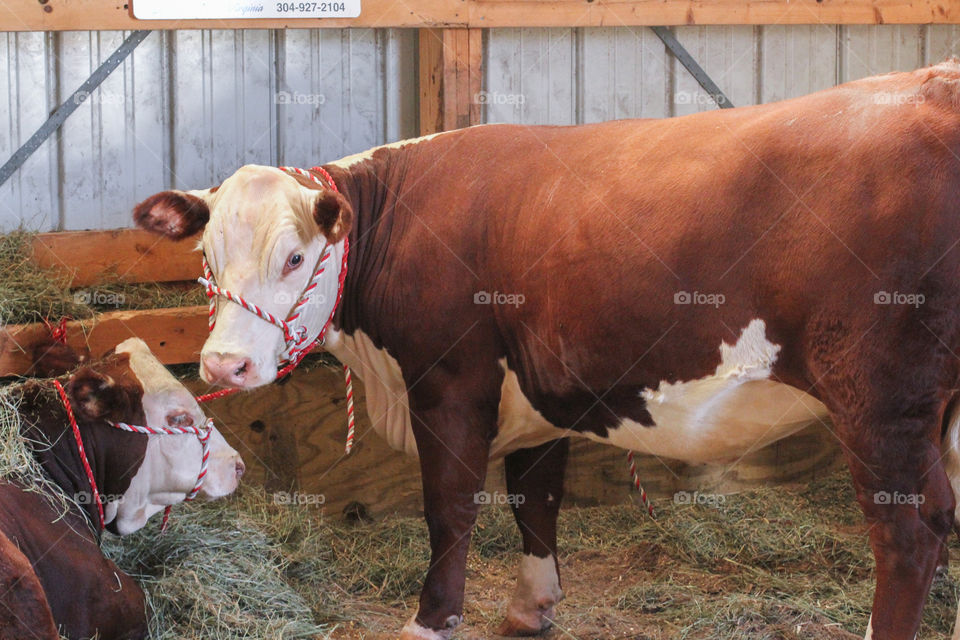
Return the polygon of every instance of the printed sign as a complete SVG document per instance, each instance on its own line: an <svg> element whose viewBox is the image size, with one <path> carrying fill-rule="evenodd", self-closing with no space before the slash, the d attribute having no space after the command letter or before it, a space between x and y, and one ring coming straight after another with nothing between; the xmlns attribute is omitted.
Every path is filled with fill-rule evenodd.
<svg viewBox="0 0 960 640"><path fill-rule="evenodd" d="M256 0L133 0L133 14L136 19L151 20L224 19L253 19L268 18L272 19L295 18L358 18L361 11L361 0L308 1Z"/></svg>

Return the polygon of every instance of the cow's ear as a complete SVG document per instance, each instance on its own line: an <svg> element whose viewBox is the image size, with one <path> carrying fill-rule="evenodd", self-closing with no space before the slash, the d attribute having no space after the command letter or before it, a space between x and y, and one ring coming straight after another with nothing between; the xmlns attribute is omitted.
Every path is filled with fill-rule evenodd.
<svg viewBox="0 0 960 640"><path fill-rule="evenodd" d="M322 189L315 198L313 212L314 218L320 230L326 237L330 243L337 243L347 235L352 227L353 219L353 211L351 206L344 196L338 192L326 189Z"/></svg>
<svg viewBox="0 0 960 640"><path fill-rule="evenodd" d="M71 376L66 390L72 401L74 411L78 418L84 418L92 420L101 419L114 412L117 402L120 398L120 394L113 379L88 367L82 367Z"/></svg>
<svg viewBox="0 0 960 640"><path fill-rule="evenodd" d="M203 229L211 214L206 200L217 188L207 190L186 192L171 190L158 193L146 199L135 207L133 213L134 221L139 227L151 232L165 236L174 240L179 240L193 235Z"/></svg>

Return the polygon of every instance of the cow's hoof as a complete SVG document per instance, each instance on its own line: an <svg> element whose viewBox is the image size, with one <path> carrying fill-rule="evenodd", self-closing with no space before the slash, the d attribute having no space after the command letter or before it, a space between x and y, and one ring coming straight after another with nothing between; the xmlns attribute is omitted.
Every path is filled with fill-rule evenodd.
<svg viewBox="0 0 960 640"><path fill-rule="evenodd" d="M400 635L400 640L448 640L452 637L453 629L461 622L461 618L456 616L452 616L448 619L446 628L438 631L427 628L419 624L416 620L416 614L404 625Z"/></svg>
<svg viewBox="0 0 960 640"><path fill-rule="evenodd" d="M498 628L497 633L502 636L513 637L536 636L546 631L552 626L555 615L555 611L553 606L523 611L511 604L508 608L507 616Z"/></svg>

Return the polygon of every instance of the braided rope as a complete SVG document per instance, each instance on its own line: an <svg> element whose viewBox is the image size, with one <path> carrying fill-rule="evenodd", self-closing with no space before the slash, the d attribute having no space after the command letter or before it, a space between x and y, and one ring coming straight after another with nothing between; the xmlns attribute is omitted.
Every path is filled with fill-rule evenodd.
<svg viewBox="0 0 960 640"><path fill-rule="evenodd" d="M645 490L641 484L639 473L635 459L635 455L633 451L628 451L627 458L629 467L629 471L633 481L633 485L637 491L639 491L641 500L647 509L648 513L651 517L655 517L654 509Z"/></svg>
<svg viewBox="0 0 960 640"><path fill-rule="evenodd" d="M213 275L205 255L202 263L204 276L197 280L204 287L210 301L208 315L208 330L212 331L216 322L216 300L221 297L238 304L263 320L280 327L284 334L285 348L280 360L281 367L274 379L279 380L292 372L314 348L324 343L326 332L341 301L348 264L349 238L345 237L336 298L330 316L314 340L308 341L306 327L302 325L294 331L291 324L300 318L302 309L308 302L310 296L319 285L319 279L326 269L326 264L332 254L332 247L328 244L324 246L312 275L285 320L280 320L257 305L247 301L241 296L221 288L215 284ZM352 449L355 432L355 413L351 369L344 365L348 428L345 451L348 455ZM308 171L297 167L281 166L280 170L306 177L322 187L339 192L334 180L326 170L317 166ZM233 387L197 396L196 401L201 403L238 393L242 388ZM326 182L316 175L322 175Z"/></svg>
<svg viewBox="0 0 960 640"><path fill-rule="evenodd" d="M53 379L53 383L65 408L69 421L77 446L83 467L90 485L93 500L97 507L99 519L99 527L101 531L105 528L105 521L102 500L90 465L85 450L79 428L69 399L61 383L57 379Z"/></svg>
<svg viewBox="0 0 960 640"><path fill-rule="evenodd" d="M125 431L149 435L195 435L201 443L202 448L201 465L194 488L188 493L184 500L193 501L201 489L207 474L210 454L209 440L213 429L213 420L209 418L205 426L167 427L156 429L147 426L131 425L120 422L115 423L110 422L111 426Z"/></svg>

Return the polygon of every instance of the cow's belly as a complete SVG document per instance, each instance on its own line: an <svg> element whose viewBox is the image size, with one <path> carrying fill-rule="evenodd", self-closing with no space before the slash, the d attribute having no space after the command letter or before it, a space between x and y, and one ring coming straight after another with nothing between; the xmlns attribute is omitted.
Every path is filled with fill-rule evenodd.
<svg viewBox="0 0 960 640"><path fill-rule="evenodd" d="M794 387L767 379L711 378L667 386L656 391L644 391L646 405L655 426L646 426L626 419L602 437L591 433L584 434L591 439L644 453L691 462L731 461L785 437L813 423L820 423L827 415L826 407L816 399Z"/></svg>
<svg viewBox="0 0 960 640"><path fill-rule="evenodd" d="M794 387L769 379L779 348L766 340L764 322L756 320L746 327L736 345L721 345L723 361L714 374L696 380L672 383L662 382L657 389L646 389L639 393L655 423L653 427L626 420L609 429L604 437L590 432L580 433L555 427L534 408L521 390L515 373L501 360L505 372L498 417L498 434L491 445L491 458L498 458L518 449L532 447L559 437L579 434L597 441L644 453L691 462L734 460L825 418L828 410L818 400ZM359 331L350 336L337 332L329 332L326 346L337 357L352 368L365 384L367 409L373 428L393 448L414 456L418 453L411 428L407 392L398 363L386 351L376 348L368 336Z"/></svg>
<svg viewBox="0 0 960 640"><path fill-rule="evenodd" d="M337 331L329 331L325 346L340 360L349 366L364 383L367 412L375 432L386 440L390 447L416 457L417 449L411 427L407 392L399 364L389 353L376 347L370 338L360 331L347 335ZM549 423L533 408L521 391L516 375L505 367L505 359L502 363L506 371L502 387L498 421L498 434L491 445L491 458L496 459L518 449L531 447L568 434Z"/></svg>

